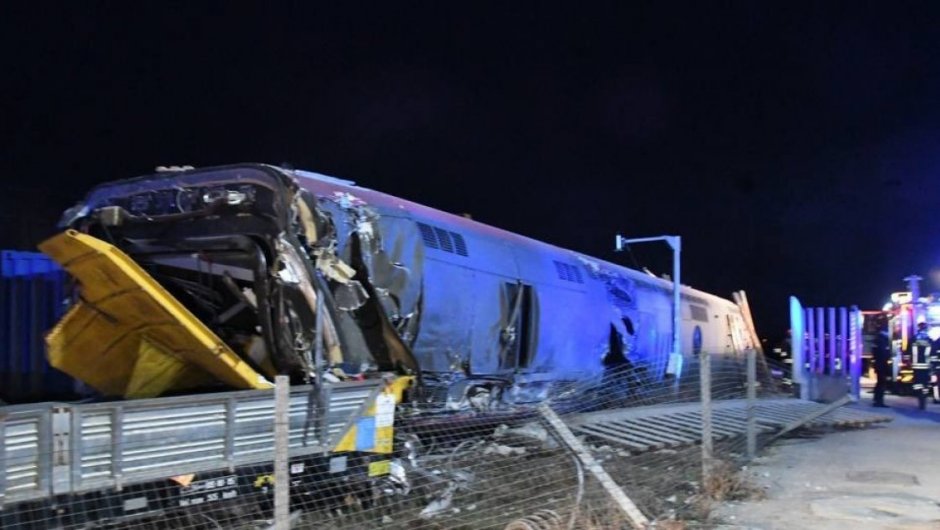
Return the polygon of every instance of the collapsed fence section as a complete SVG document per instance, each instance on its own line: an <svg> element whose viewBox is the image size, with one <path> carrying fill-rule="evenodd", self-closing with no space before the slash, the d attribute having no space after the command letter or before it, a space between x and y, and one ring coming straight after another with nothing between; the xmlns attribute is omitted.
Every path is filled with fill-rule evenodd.
<svg viewBox="0 0 940 530"><path fill-rule="evenodd" d="M130 528L241 528L538 529L639 527L656 520L703 521L712 499L750 494L734 471L783 430L836 413L790 397L770 370L744 355L734 362L709 363L707 355L690 361L684 381L651 381L643 370L627 367L612 369L601 381L563 386L539 405L429 413L429 404L402 403L389 409L385 383L365 392L365 383L332 392L332 417L325 430L317 427L323 409L305 388L290 393L254 392L267 401L236 405L237 415L209 403L195 410L186 398L171 398L177 406L157 410L135 429L117 429L136 409L83 414L78 430L62 430L66 416L41 415L25 423L15 423L12 413L3 419L3 528L87 527L104 524ZM67 482L77 468L84 483L102 487L76 490ZM215 464L212 455L254 455ZM85 453L62 452L82 440ZM37 451L28 451L32 439L43 440ZM291 396L278 407L274 395ZM170 455L183 455L166 468ZM120 405L96 404L101 409Z"/></svg>

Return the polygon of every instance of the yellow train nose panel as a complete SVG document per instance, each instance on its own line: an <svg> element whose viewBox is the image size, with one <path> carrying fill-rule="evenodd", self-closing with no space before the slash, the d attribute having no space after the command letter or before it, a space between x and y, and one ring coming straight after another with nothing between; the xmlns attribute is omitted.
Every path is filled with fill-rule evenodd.
<svg viewBox="0 0 940 530"><path fill-rule="evenodd" d="M131 398L154 397L171 391L182 390L218 381L239 389L271 388L271 384L246 363L217 336L125 253L104 241L70 229L42 243L39 248L60 264L81 283L81 298L46 337L50 364L88 384L106 395Z"/></svg>

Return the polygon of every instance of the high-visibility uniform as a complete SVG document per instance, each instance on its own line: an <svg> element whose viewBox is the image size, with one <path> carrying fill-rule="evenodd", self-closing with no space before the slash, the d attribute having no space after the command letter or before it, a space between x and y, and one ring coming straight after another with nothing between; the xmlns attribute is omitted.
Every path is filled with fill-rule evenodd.
<svg viewBox="0 0 940 530"><path fill-rule="evenodd" d="M914 337L911 346L913 377L913 391L919 402L919 408L923 410L926 406L926 401L930 388L930 365L932 346L932 342L926 331L919 331Z"/></svg>
<svg viewBox="0 0 940 530"><path fill-rule="evenodd" d="M932 346L930 357L930 369L931 387L930 391L933 398L933 403L940 403L940 349L935 341Z"/></svg>

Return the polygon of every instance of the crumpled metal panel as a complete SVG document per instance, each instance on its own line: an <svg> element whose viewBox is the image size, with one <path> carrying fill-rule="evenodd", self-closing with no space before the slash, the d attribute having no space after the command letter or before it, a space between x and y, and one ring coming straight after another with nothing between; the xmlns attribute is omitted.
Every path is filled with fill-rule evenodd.
<svg viewBox="0 0 940 530"><path fill-rule="evenodd" d="M337 226L337 239L343 260L353 259L348 251L350 239L360 226L353 211L367 209L377 214L383 249L416 248L424 251L411 254L410 264L400 257L402 252L392 253L409 272L408 282L396 284L396 293L415 293L420 286L421 304L419 328L412 350L423 372L453 375L492 375L526 379L575 379L603 372L602 357L608 342L611 324L623 329L621 315L610 301L611 290L617 294L633 285L621 279L614 289L607 289L599 282L569 283L558 278L554 261L561 261L588 279L590 273L572 252L404 200L333 180L302 179L299 184L320 198L320 205ZM535 316L529 364L524 367L508 366L501 338L513 306L507 288L521 281L533 287L535 304L530 310ZM370 270L380 269L373 259ZM424 225L424 240L418 223ZM380 280L383 274L372 274Z"/></svg>
<svg viewBox="0 0 940 530"><path fill-rule="evenodd" d="M128 256L113 246L88 235L70 230L41 243L41 249L56 260L83 285L82 299L72 308L47 337L50 362L56 367L94 387L105 395L136 397L157 396L170 390L195 387L217 378L235 388L270 388L271 384L242 360L211 331ZM168 363L176 367L166 371Z"/></svg>

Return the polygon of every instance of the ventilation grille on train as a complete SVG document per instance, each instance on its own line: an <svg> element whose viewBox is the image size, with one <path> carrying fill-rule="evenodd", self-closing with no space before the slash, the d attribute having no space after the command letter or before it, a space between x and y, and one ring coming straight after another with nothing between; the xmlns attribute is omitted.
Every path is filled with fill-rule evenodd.
<svg viewBox="0 0 940 530"><path fill-rule="evenodd" d="M425 246L431 248L457 254L463 256L468 256L468 249L464 237L460 234L455 232L451 232L419 222L418 225Z"/></svg>
<svg viewBox="0 0 940 530"><path fill-rule="evenodd" d="M583 284L584 282L579 267L558 261L553 261L560 279L576 283Z"/></svg>

